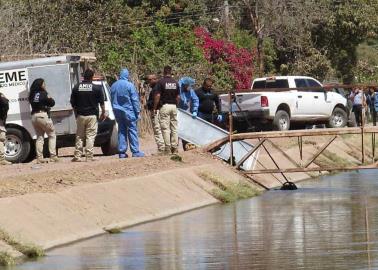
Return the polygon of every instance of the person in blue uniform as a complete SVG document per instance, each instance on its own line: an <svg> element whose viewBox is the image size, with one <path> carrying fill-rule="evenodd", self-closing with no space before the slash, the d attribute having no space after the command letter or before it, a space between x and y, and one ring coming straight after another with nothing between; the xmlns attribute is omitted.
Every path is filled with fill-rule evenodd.
<svg viewBox="0 0 378 270"><path fill-rule="evenodd" d="M198 114L199 102L199 100L193 88L195 81L193 78L189 77L182 77L179 81L180 93L180 97L179 108L189 112L191 113L193 118L196 118Z"/></svg>
<svg viewBox="0 0 378 270"><path fill-rule="evenodd" d="M193 88L195 81L193 78L189 77L182 77L179 81L180 96L179 107L179 108L184 110L190 112L193 118L197 118L199 105L199 100ZM194 148L194 146L186 141L182 139L182 143L184 151Z"/></svg>

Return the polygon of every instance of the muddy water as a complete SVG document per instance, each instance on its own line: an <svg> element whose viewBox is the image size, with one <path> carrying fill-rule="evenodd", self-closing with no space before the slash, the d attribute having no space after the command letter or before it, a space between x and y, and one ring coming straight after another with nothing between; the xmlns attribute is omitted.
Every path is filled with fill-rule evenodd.
<svg viewBox="0 0 378 270"><path fill-rule="evenodd" d="M121 234L103 236L48 252L47 257L35 262L28 262L12 269L68 270L93 269L281 269L378 269L378 171L363 171L330 176L298 184L301 188L296 191L270 191L259 197L227 205L217 205L201 209L163 220L127 229Z"/></svg>

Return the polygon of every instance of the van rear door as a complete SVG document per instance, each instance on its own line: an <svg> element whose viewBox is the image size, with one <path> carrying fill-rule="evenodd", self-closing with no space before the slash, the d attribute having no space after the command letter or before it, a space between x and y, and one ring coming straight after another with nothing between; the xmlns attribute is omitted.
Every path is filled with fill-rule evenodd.
<svg viewBox="0 0 378 270"><path fill-rule="evenodd" d="M46 89L49 94L55 101L55 105L51 111L66 110L71 108L70 101L71 88L69 64L58 64L52 66L30 67L28 69L28 77L29 87L35 79L40 78L44 79L46 85Z"/></svg>
<svg viewBox="0 0 378 270"><path fill-rule="evenodd" d="M70 64L66 63L64 64L60 64L43 66L31 67L28 68L28 80L29 88L35 79L40 78L44 79L46 85L46 89L49 94L55 101L55 106L51 110L51 117L54 123L57 135L62 134L72 134L76 133L76 124L74 120L72 106L71 108L70 99L72 88Z"/></svg>

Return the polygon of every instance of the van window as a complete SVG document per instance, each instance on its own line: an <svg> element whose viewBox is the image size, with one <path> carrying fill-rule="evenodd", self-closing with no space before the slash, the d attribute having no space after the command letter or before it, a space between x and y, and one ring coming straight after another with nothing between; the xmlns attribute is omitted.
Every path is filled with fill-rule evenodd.
<svg viewBox="0 0 378 270"><path fill-rule="evenodd" d="M256 81L254 82L252 90L258 89L273 88L289 88L288 80L286 79L278 79L280 80L268 81L264 80L260 81Z"/></svg>
<svg viewBox="0 0 378 270"><path fill-rule="evenodd" d="M306 80L304 79L296 79L294 80L295 82L296 87L300 88L305 87L307 87Z"/></svg>

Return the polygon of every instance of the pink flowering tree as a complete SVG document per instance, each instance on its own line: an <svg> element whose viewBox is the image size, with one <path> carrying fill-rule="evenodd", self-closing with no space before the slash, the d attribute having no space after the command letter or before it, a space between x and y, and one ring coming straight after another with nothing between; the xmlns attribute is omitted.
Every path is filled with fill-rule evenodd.
<svg viewBox="0 0 378 270"><path fill-rule="evenodd" d="M214 76L221 80L227 85L235 90L245 90L250 89L252 81L253 75L254 56L255 54L244 48L238 48L234 43L220 39L213 38L211 34L204 28L199 27L194 30L197 41L197 46L201 47L206 59L212 67L212 72Z"/></svg>

